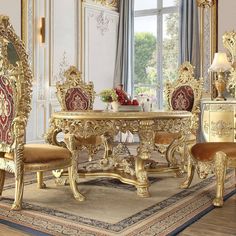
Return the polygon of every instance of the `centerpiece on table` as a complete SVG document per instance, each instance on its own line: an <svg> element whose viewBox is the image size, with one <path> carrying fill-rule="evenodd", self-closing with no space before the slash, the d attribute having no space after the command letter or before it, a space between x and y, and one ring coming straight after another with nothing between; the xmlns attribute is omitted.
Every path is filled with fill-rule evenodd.
<svg viewBox="0 0 236 236"><path fill-rule="evenodd" d="M123 89L123 85L121 84L119 84L115 89L115 91L118 97L117 106L116 106L112 108L116 111L142 111L141 106L139 106L139 102L135 99L131 100L131 98L130 100L127 94Z"/></svg>
<svg viewBox="0 0 236 236"><path fill-rule="evenodd" d="M118 100L118 95L117 95L115 90L113 89L106 89L102 90L99 94L100 97L103 102L106 103L106 107L105 110L110 110L111 106L112 101L113 102L117 102Z"/></svg>

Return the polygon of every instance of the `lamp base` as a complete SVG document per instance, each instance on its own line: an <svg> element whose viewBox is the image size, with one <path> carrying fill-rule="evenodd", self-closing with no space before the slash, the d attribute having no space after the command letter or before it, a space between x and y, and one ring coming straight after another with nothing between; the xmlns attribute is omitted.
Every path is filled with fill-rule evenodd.
<svg viewBox="0 0 236 236"><path fill-rule="evenodd" d="M223 94L225 90L226 86L226 83L224 79L224 73L222 72L218 72L218 77L215 81L215 87L217 91L217 96L214 100L218 101L222 101L226 100L226 99Z"/></svg>
<svg viewBox="0 0 236 236"><path fill-rule="evenodd" d="M224 97L217 97L213 99L216 101L224 101L228 100Z"/></svg>

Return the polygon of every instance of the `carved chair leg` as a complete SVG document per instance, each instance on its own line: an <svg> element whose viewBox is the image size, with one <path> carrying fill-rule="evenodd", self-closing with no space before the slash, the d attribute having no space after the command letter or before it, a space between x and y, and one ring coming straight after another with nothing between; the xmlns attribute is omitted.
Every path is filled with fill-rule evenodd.
<svg viewBox="0 0 236 236"><path fill-rule="evenodd" d="M22 206L22 202L24 186L24 171L22 170L20 175L15 177L16 178L15 183L15 199L13 204L11 208L11 210L21 210Z"/></svg>
<svg viewBox="0 0 236 236"><path fill-rule="evenodd" d="M0 196L2 196L2 193L5 180L5 170L1 170L0 168Z"/></svg>
<svg viewBox="0 0 236 236"><path fill-rule="evenodd" d="M75 168L72 166L68 168L69 177L69 181L71 189L73 193L75 199L79 201L82 201L86 198L79 192L77 185L76 178Z"/></svg>
<svg viewBox="0 0 236 236"><path fill-rule="evenodd" d="M188 188L191 184L193 179L196 167L195 166L192 162L191 158L189 156L188 160L187 171L187 176L185 180L180 186L180 188L184 189Z"/></svg>
<svg viewBox="0 0 236 236"><path fill-rule="evenodd" d="M223 206L223 201L224 185L226 172L227 166L227 157L225 153L221 152L217 152L214 159L215 165L216 184L216 196L214 200L213 201L213 205L219 207Z"/></svg>
<svg viewBox="0 0 236 236"><path fill-rule="evenodd" d="M43 182L43 173L44 172L41 171L37 172L37 186L39 189L43 189L46 188L46 184Z"/></svg>

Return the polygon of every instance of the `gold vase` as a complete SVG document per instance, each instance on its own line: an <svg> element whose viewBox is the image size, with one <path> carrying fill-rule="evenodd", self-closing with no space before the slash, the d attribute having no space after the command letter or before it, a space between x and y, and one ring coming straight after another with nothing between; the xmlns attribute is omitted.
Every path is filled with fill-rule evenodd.
<svg viewBox="0 0 236 236"><path fill-rule="evenodd" d="M218 72L217 75L217 79L215 81L215 87L217 91L217 98L216 96L215 100L220 101L226 100L226 99L223 94L225 90L226 86L226 83L224 79L224 72Z"/></svg>

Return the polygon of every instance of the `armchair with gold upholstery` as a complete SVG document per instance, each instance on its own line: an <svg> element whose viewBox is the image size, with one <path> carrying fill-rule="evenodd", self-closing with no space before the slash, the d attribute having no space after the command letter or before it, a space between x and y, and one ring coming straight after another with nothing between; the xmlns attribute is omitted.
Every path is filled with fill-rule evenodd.
<svg viewBox="0 0 236 236"><path fill-rule="evenodd" d="M75 169L73 163L73 157L68 149L47 144L25 144L25 131L30 110L31 110L32 84L32 74L28 64L28 58L23 43L15 33L13 28L9 22L8 16L0 16L0 196L2 195L6 171L14 173L15 177L15 198L12 207L13 210L21 210L24 187L24 176L25 172L38 172L38 180L40 185L43 183L42 172L59 168L64 168L68 167L70 175L70 182L74 197L79 200L83 200L83 196L78 191L74 176Z"/></svg>
<svg viewBox="0 0 236 236"><path fill-rule="evenodd" d="M165 88L165 93L167 104L168 110L184 110L192 112L191 125L191 133L187 140L187 145L193 145L196 141L196 136L198 128L198 124L200 108L200 100L202 95L203 83L203 78L197 79L194 76L194 67L188 62L184 62L180 67L178 71L178 79L173 81L167 81ZM180 147L175 146L175 140L182 138L176 133L159 132L155 134L155 149L159 151L160 153L165 154L168 166L174 168L176 164L180 160L175 160L175 154L176 150L179 150L181 155L184 159L180 161L179 165L185 165L186 161L185 156L184 158L185 153L183 153L184 148L182 148L180 152Z"/></svg>

